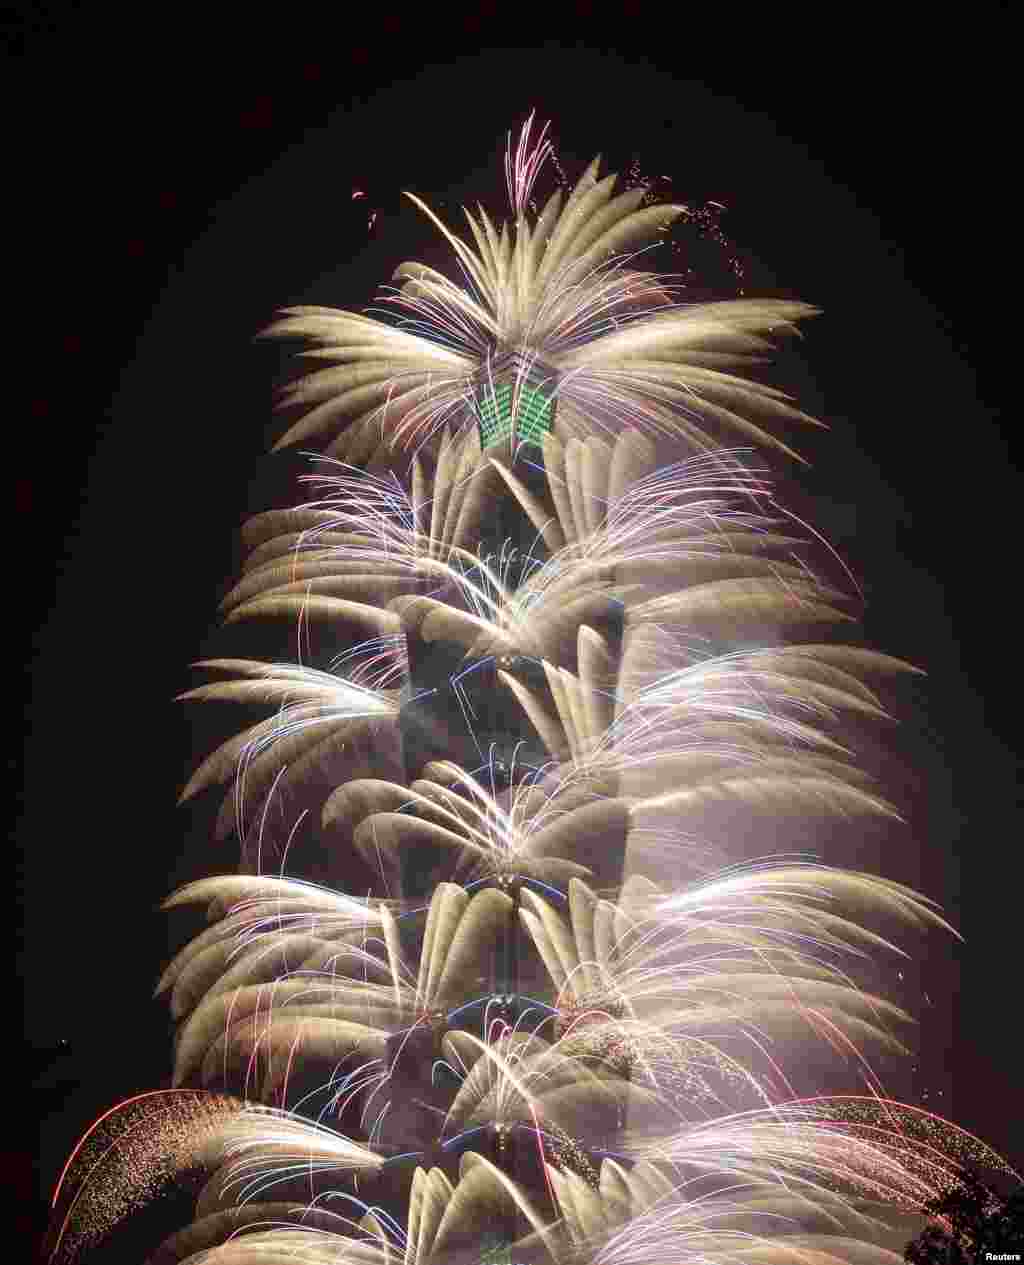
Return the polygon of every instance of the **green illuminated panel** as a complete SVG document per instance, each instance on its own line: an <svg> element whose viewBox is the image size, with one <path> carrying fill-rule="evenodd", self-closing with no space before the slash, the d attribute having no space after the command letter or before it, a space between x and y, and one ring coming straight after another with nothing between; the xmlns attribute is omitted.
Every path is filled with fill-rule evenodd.
<svg viewBox="0 0 1024 1265"><path fill-rule="evenodd" d="M482 447L486 447L508 436L512 430L511 415L512 393L511 385L507 383L485 388L481 393L478 402L478 412Z"/></svg>
<svg viewBox="0 0 1024 1265"><path fill-rule="evenodd" d="M512 430L512 410L513 394L511 384L501 383L481 389L477 404L482 447L486 447L508 437ZM538 388L525 386L519 392L516 430L518 440L539 445L544 435L551 430L554 408L553 400Z"/></svg>
<svg viewBox="0 0 1024 1265"><path fill-rule="evenodd" d="M480 1239L480 1265L515 1265L512 1244L505 1241L497 1231L492 1230L483 1232Z"/></svg>
<svg viewBox="0 0 1024 1265"><path fill-rule="evenodd" d="M539 445L544 435L550 432L553 418L553 400L544 394L540 389L527 387L520 392L517 433L520 440Z"/></svg>

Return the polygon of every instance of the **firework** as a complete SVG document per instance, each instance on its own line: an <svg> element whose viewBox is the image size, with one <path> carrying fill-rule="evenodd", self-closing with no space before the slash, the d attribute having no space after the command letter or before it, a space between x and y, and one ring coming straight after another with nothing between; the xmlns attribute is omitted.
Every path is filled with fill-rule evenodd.
<svg viewBox="0 0 1024 1265"><path fill-rule="evenodd" d="M297 623L297 660L211 659L198 666L215 678L184 695L193 704L268 709L202 761L181 799L222 790L214 832L239 836L240 872L187 883L166 905L205 908L208 924L173 957L158 986L176 1024L174 1090L144 1109L129 1103L84 1142L61 1193L54 1259L75 1260L152 1188L153 1172L198 1190L194 1220L157 1249L155 1262L555 1262L562 1265L893 1261L923 1206L970 1162L1006 1165L955 1126L886 1099L875 1056L910 1048L913 1022L880 986L877 966L921 936L952 933L931 901L883 876L846 870L827 850L869 819L899 823L896 810L858 767L851 732L886 720L885 682L913 669L856 641L857 586L819 536L777 502L766 457L790 456L788 427L813 421L752 371L816 309L785 300L690 303L682 279L655 271L667 226L692 214L589 166L575 186L536 200L554 144L530 119L505 154L511 222L468 211L465 240L410 194L451 248L459 279L407 262L371 313L291 307L265 333L300 343L304 368L282 392L283 446L317 447L301 504L256 515L243 528L244 572L221 603L226 623ZM819 826L822 856L756 842ZM814 1098L799 1081L808 1064L836 1090ZM141 1109L154 1140L142 1152L127 1143ZM311 838L330 883L307 873Z"/></svg>

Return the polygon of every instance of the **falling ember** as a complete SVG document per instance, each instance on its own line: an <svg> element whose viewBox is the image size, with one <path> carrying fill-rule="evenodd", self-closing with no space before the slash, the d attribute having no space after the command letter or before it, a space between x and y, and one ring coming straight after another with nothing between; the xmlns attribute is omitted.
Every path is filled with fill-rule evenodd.
<svg viewBox="0 0 1024 1265"><path fill-rule="evenodd" d="M244 1102L228 1096L193 1090L156 1090L129 1099L108 1110L85 1132L64 1168L54 1194L50 1237L46 1245L47 1259L57 1265L73 1265L113 1237L128 1220L176 1192L198 1189L205 1175L201 1160L202 1148L217 1131L244 1108Z"/></svg>
<svg viewBox="0 0 1024 1265"><path fill-rule="evenodd" d="M867 1139L881 1139L898 1150L908 1169L919 1172L939 1194L956 1187L963 1169L987 1169L1018 1181L1023 1179L999 1153L974 1135L936 1114L901 1102L872 1097L841 1096L807 1101L805 1105L813 1110L817 1117L846 1125L851 1134Z"/></svg>

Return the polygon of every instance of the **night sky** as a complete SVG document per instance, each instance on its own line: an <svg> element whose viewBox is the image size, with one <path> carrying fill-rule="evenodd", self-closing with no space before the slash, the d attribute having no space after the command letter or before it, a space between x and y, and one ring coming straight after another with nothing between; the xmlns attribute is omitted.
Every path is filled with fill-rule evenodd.
<svg viewBox="0 0 1024 1265"><path fill-rule="evenodd" d="M744 25L725 13L668 39L655 22L624 18L614 34L581 20L576 36L595 45L468 51L532 33L508 22L437 17L430 33L392 22L338 39L316 29L249 32L111 28L46 11L16 37L26 176L17 186L29 223L7 242L11 266L27 262L30 412L13 417L17 607L25 612L25 769L15 845L23 859L25 1063L37 1128L11 1158L24 1182L30 1231L67 1152L98 1112L129 1093L167 1083L171 1041L164 1008L148 1000L168 952L167 925L154 907L175 884L231 857L203 840L174 800L198 757L187 713L173 703L215 622L215 606L236 564L234 531L274 478L263 456L275 434L269 406L275 359L251 340L277 306L302 299L360 308L405 258L444 261L432 231L399 196L411 188L455 224L459 200L480 198L501 213L503 136L532 110L547 119L570 179L599 150L613 169L670 175L679 201L724 204L720 227L736 250L694 236L692 259L736 285L727 260L739 258L750 291L798 295L825 309L780 371L832 430L800 443L814 468L799 478L802 501L866 586L870 643L926 668L929 678L895 700L901 723L886 736L909 825L878 864L940 902L967 944L930 936L912 972L922 1049L910 1099L943 1113L1024 1164L1018 861L1020 833L1016 709L1019 483L1001 405L1010 341L1005 278L1016 238L1004 206L1008 35L975 13L967 30L888 22L856 10L857 29Z"/></svg>

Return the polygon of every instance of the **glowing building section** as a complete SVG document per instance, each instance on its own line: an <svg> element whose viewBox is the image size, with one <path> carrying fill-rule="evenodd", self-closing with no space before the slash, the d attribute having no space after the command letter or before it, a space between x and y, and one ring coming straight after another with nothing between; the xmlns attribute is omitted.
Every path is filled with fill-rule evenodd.
<svg viewBox="0 0 1024 1265"><path fill-rule="evenodd" d="M551 430L555 411L553 396L540 387L524 381L516 386L509 382L487 383L479 390L477 398L477 413L482 447L487 447L508 438L514 433L518 441L539 445L544 435Z"/></svg>

